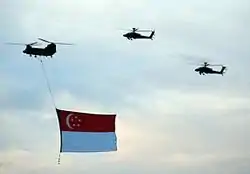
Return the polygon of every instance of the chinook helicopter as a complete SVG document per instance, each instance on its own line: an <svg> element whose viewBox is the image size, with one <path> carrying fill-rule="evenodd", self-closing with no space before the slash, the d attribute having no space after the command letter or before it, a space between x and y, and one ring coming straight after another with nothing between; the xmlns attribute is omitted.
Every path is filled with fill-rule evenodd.
<svg viewBox="0 0 250 174"><path fill-rule="evenodd" d="M24 51L23 49L23 53L26 54L30 55L32 57L33 54L35 56L33 57L42 56L46 56L44 57L50 56L52 59L52 57L56 52L56 44L65 45L74 45L72 44L66 43L52 42L39 38L38 38L39 40L49 43L45 48L39 48L31 47L36 45L39 43L35 42L29 44L15 43L8 43L6 44L17 45L26 45L26 47Z"/></svg>
<svg viewBox="0 0 250 174"><path fill-rule="evenodd" d="M211 65L206 62L205 61L202 67L195 68L197 69L194 70L200 74L200 75L211 74L219 74L223 75L225 73L226 67L227 66L221 65ZM210 66L221 66L221 70L220 71L216 71L211 68L207 67Z"/></svg>
<svg viewBox="0 0 250 174"><path fill-rule="evenodd" d="M138 39L149 39L153 40L153 36L155 35L155 31L153 30L140 30L137 28L132 28L132 32L130 29L131 32L124 34L123 33L123 37L125 37L129 40ZM145 36L138 33L136 32L151 32L150 36Z"/></svg>

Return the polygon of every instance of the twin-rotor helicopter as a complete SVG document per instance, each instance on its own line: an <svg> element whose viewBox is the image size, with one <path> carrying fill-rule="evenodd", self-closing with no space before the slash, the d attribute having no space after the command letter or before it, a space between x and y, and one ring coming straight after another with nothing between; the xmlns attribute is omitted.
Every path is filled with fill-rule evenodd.
<svg viewBox="0 0 250 174"><path fill-rule="evenodd" d="M42 56L48 57L49 55L52 59L52 57L56 52L57 51L56 48L56 44L61 45L74 45L69 43L52 42L48 41L44 39L38 38L40 40L44 42L49 43L45 48L41 48L31 47L39 44L37 43L39 42L34 42L29 44L17 43L8 43L6 44L17 45L26 45L26 47L23 51L24 54L27 54L31 56L31 58L33 54L35 56L33 57Z"/></svg>

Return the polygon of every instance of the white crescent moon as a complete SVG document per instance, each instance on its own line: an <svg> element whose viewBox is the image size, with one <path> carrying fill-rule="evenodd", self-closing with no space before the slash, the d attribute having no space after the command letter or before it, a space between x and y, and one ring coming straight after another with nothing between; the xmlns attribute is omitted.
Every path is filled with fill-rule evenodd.
<svg viewBox="0 0 250 174"><path fill-rule="evenodd" d="M70 126L69 120L70 118L73 114L72 113L68 115L67 114L66 120L66 124L70 129L74 129L74 128Z"/></svg>

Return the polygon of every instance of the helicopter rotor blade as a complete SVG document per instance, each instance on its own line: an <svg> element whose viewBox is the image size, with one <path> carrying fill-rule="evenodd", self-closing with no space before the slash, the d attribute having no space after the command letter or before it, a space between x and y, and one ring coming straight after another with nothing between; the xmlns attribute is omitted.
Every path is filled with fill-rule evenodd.
<svg viewBox="0 0 250 174"><path fill-rule="evenodd" d="M210 64L212 65L208 64L210 66L223 66L225 65L217 64Z"/></svg>
<svg viewBox="0 0 250 174"><path fill-rule="evenodd" d="M4 44L13 45L24 45L24 46L28 44L20 43L6 43Z"/></svg>
<svg viewBox="0 0 250 174"><path fill-rule="evenodd" d="M204 63L205 63L209 64L207 63L212 61L208 58L203 56L199 56L186 54L180 54L180 56L179 54L180 58L184 59L188 62L191 62L193 64L200 64L204 65Z"/></svg>
<svg viewBox="0 0 250 174"><path fill-rule="evenodd" d="M56 42L53 44L64 45L75 45L71 43L66 43Z"/></svg>
<svg viewBox="0 0 250 174"><path fill-rule="evenodd" d="M202 66L225 66L221 64L211 64L207 62L211 62L211 60L207 58L194 56L185 55L181 54L180 56L183 58L184 58L189 62L187 63L191 65L195 65L195 64L197 65L195 62L199 62L201 63L198 63L198 65ZM202 64L201 62L202 61Z"/></svg>
<svg viewBox="0 0 250 174"><path fill-rule="evenodd" d="M48 43L54 43L41 38L37 38L40 40Z"/></svg>
<svg viewBox="0 0 250 174"><path fill-rule="evenodd" d="M130 29L121 29L119 30L127 31L134 32L138 30L138 28L132 28Z"/></svg>
<svg viewBox="0 0 250 174"><path fill-rule="evenodd" d="M118 30L129 31L134 31L131 29L120 29Z"/></svg>
<svg viewBox="0 0 250 174"><path fill-rule="evenodd" d="M27 45L35 45L39 42L32 42L34 43L26 44Z"/></svg>
<svg viewBox="0 0 250 174"><path fill-rule="evenodd" d="M139 32L151 32L153 30L136 30Z"/></svg>
<svg viewBox="0 0 250 174"><path fill-rule="evenodd" d="M151 32L153 30L143 30L142 28L142 30L138 28L132 27L134 28L128 29L121 29L119 30L132 31L145 32Z"/></svg>
<svg viewBox="0 0 250 174"><path fill-rule="evenodd" d="M200 65L211 65L206 61L202 62L204 63L200 63Z"/></svg>
<svg viewBox="0 0 250 174"><path fill-rule="evenodd" d="M40 40L48 43L52 43L60 45L74 45L72 43L68 43L56 42L47 41L47 40L41 38L37 38Z"/></svg>
<svg viewBox="0 0 250 174"><path fill-rule="evenodd" d="M23 46L32 45L37 45L39 43L35 42L29 44L19 43L8 43L10 42L4 44L13 45L25 45Z"/></svg>

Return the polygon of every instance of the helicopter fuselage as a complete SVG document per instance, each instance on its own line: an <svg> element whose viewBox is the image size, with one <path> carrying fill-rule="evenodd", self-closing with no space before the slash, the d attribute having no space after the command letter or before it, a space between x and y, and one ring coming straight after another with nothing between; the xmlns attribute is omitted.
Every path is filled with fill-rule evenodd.
<svg viewBox="0 0 250 174"><path fill-rule="evenodd" d="M31 56L34 55L35 57L38 56L50 56L52 57L56 52L56 45L52 43L48 45L44 48L36 48L29 45L26 48L26 49L22 52Z"/></svg>
<svg viewBox="0 0 250 174"><path fill-rule="evenodd" d="M150 36L145 36L135 32L132 32L124 34L123 36L130 40L137 39L152 39L153 36L155 32L153 30Z"/></svg>
<svg viewBox="0 0 250 174"><path fill-rule="evenodd" d="M199 72L200 75L211 74L219 74L223 75L224 71L226 67L222 67L221 71L216 71L211 68L204 66L205 67L200 67L195 69L196 72Z"/></svg>

